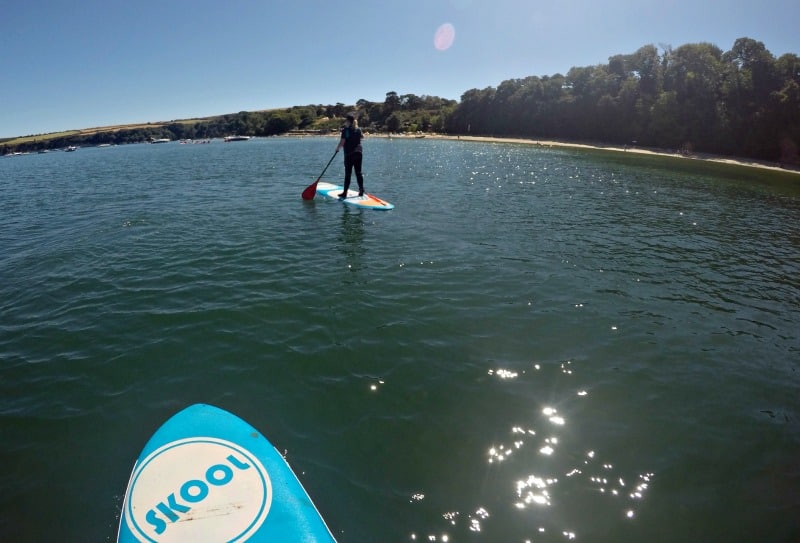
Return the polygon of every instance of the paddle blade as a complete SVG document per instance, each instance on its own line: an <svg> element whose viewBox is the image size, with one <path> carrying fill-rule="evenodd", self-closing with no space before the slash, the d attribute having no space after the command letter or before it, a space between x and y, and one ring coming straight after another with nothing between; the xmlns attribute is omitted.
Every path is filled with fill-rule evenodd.
<svg viewBox="0 0 800 543"><path fill-rule="evenodd" d="M317 179L314 183L308 186L302 193L302 199L307 200L312 200L315 196L317 185L320 179Z"/></svg>

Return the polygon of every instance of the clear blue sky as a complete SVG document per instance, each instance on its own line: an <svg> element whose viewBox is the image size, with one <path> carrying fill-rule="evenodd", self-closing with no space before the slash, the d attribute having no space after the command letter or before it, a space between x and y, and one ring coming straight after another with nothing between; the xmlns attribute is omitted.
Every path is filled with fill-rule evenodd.
<svg viewBox="0 0 800 543"><path fill-rule="evenodd" d="M572 67L606 63L611 55L632 53L645 44L680 46L687 43L710 42L727 51L740 36L760 40L777 57L785 53L800 54L800 0L394 0L357 0L334 2L327 0L171 0L145 2L113 0L22 0L3 3L0 9L0 138L106 125L167 120L307 104L353 104L359 99L383 101L387 92L438 96L458 100L466 90L495 86L507 79L567 72ZM449 22L456 34L448 49L435 48L436 29Z"/></svg>

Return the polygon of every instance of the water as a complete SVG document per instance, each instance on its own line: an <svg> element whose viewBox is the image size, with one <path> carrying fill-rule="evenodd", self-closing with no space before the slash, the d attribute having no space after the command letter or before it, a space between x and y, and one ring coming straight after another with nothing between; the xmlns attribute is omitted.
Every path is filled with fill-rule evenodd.
<svg viewBox="0 0 800 543"><path fill-rule="evenodd" d="M283 450L340 542L797 541L800 535L800 196L796 177L621 154L452 141L371 139L366 142L366 188L398 206L389 213L354 210L333 201L302 202L298 194L317 177L336 146L332 138L254 140L238 143L139 145L0 159L0 541L114 541L121 500L133 461L154 429L191 402L213 403L246 419ZM338 180L342 167L337 159L325 179Z"/></svg>

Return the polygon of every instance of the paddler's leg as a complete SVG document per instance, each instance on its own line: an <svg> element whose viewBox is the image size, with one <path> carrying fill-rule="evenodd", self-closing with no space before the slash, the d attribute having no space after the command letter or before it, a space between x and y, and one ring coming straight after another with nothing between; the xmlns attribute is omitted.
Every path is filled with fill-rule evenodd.
<svg viewBox="0 0 800 543"><path fill-rule="evenodd" d="M353 166L352 155L345 154L344 158L345 172L344 191L338 196L341 198L346 198L349 188L351 182L351 178Z"/></svg>
<svg viewBox="0 0 800 543"><path fill-rule="evenodd" d="M363 176L361 171L363 158L362 153L358 152L354 152L352 160L356 175L356 179L359 187L359 196L363 196L364 192Z"/></svg>

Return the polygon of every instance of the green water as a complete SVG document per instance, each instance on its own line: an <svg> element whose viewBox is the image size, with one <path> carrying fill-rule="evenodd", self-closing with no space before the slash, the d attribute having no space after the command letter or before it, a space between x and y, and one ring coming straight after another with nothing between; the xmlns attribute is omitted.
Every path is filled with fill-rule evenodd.
<svg viewBox="0 0 800 543"><path fill-rule="evenodd" d="M300 192L317 177L335 148L335 139L312 138L187 145L140 145L0 158L0 542L114 541L122 497L133 462L151 433L170 416L192 402L211 403L235 413L259 429L286 455L340 543L353 542L798 541L800 530L800 184L789 176L628 155L452 141L368 139L365 143L366 189L397 205L391 213L351 209L334 201L301 201ZM337 159L324 179L337 182L342 168Z"/></svg>

